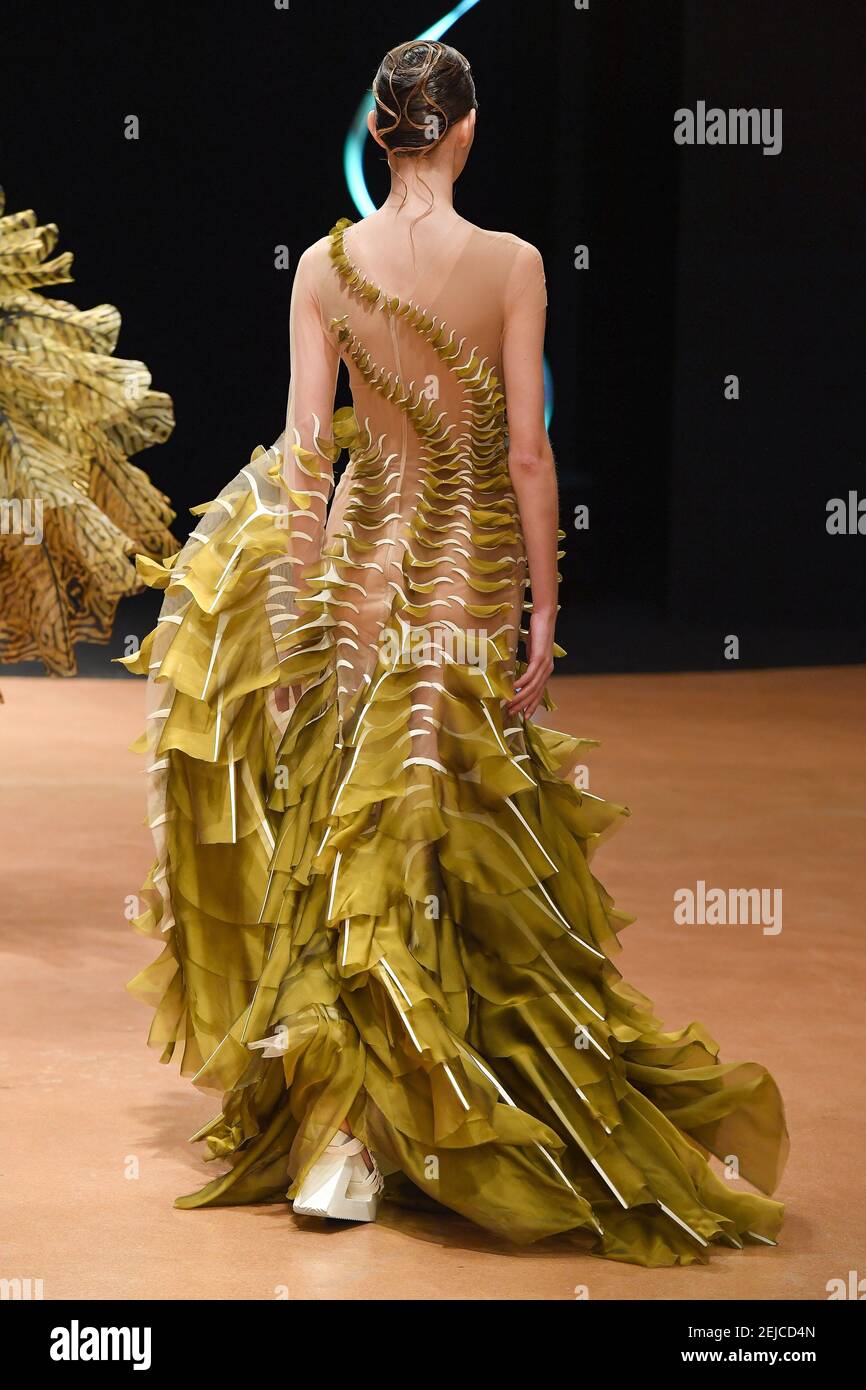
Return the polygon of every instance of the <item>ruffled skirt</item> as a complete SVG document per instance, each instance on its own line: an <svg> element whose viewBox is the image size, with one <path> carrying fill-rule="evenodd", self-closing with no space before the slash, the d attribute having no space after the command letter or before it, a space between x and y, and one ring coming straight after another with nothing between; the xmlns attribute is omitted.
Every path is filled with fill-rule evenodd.
<svg viewBox="0 0 866 1390"><path fill-rule="evenodd" d="M438 670L433 704L437 756L413 758L410 731L421 673L411 659L378 666L344 705L339 698L340 663L326 602L294 612L284 602L286 533L278 524L281 484L272 455L259 451L205 515L179 559L140 567L145 580L168 591L160 623L128 666L151 677L152 699L144 747L151 762L150 820L159 848L137 926L164 942L162 954L129 987L156 1009L149 1040L199 1086L222 1093L222 1112L197 1135L224 1170L180 1207L290 1200L343 1118L376 1155L386 1177L386 1197L445 1208L520 1244L561 1233L584 1233L600 1255L647 1265L702 1262L713 1244L776 1243L782 1206L714 1174L707 1155L736 1160L737 1172L766 1193L775 1190L788 1151L783 1106L773 1079L759 1064L720 1063L717 1044L699 1025L663 1032L648 1000L624 982L612 961L626 916L617 910L589 866L594 849L628 812L577 789L572 776L586 743L526 722L512 729L503 704L514 695L507 643L493 638L484 669L451 661ZM301 692L286 720L276 714L272 691L278 682ZM401 624L401 596L396 592L386 626Z"/></svg>

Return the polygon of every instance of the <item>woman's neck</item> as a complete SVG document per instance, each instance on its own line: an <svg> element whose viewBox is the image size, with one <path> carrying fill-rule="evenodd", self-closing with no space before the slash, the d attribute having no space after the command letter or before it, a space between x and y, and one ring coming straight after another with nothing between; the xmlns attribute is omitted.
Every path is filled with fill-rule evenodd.
<svg viewBox="0 0 866 1390"><path fill-rule="evenodd" d="M414 218L433 210L437 212L453 211L453 173L448 162L427 160L419 158L397 160L391 169L391 190L380 210L392 215L399 213Z"/></svg>

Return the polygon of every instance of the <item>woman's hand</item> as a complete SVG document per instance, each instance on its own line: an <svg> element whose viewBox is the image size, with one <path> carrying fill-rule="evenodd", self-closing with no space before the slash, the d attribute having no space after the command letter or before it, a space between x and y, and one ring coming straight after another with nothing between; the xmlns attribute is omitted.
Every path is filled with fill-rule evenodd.
<svg viewBox="0 0 866 1390"><path fill-rule="evenodd" d="M529 718L535 712L541 701L547 681L554 668L553 653L556 614L536 610L531 614L528 637L526 643L528 665L515 688L515 697L507 706L507 712Z"/></svg>

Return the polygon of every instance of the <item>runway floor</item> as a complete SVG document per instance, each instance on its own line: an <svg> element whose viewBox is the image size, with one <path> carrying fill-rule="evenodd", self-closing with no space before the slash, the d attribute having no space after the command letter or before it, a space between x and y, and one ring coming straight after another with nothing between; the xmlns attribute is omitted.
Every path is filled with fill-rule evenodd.
<svg viewBox="0 0 866 1390"><path fill-rule="evenodd" d="M606 1262L555 1243L512 1249L457 1218L384 1211L376 1225L327 1227L280 1206L178 1211L171 1201L214 1175L185 1139L219 1108L144 1047L150 1013L124 992L124 984L156 951L124 921L125 898L137 892L151 858L144 824L142 761L126 749L143 724L143 689L136 681L6 679L0 717L2 901L1 1278L42 1279L45 1298L572 1300L584 1289L591 1299L824 1299L829 1281L866 1273L864 1201L864 918L861 892L866 804L863 726L866 667L711 675L560 677L552 685L560 708L545 721L603 741L590 758L590 790L630 805L634 817L593 863L620 906L637 915L617 964L629 981L650 995L670 1029L698 1018L721 1043L724 1059L759 1059L773 1071L787 1102L793 1154L779 1195L788 1208L780 1247L718 1252L707 1266L655 1271ZM709 887L782 889L783 930L771 936L758 925L676 926L673 894L700 881Z"/></svg>

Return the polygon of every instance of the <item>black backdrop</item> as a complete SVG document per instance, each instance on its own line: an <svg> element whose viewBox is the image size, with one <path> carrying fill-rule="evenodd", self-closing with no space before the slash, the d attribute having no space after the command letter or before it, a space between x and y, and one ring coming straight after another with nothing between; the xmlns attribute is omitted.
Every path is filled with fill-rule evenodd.
<svg viewBox="0 0 866 1390"><path fill-rule="evenodd" d="M457 206L471 221L516 232L543 249L551 302L548 351L556 392L551 434L560 469L566 541L561 626L570 670L723 668L725 636L740 637L740 667L863 660L863 536L826 534L827 499L866 489L863 461L864 18L859 0L592 0L581 10L570 0L480 0L445 36L471 58L480 100L477 145L458 189ZM269 444L281 428L287 377L287 315L292 273L274 267L274 246L287 244L293 260L341 215L356 216L343 175L342 141L386 47L422 32L448 8L448 0L291 0L287 10L268 0L141 0L76 4L44 2L5 6L0 24L0 173L9 212L28 207L61 227L60 248L75 252L75 284L55 291L83 307L108 299L123 311L120 354L143 359L176 403L177 427L172 440L138 459L175 502L179 538L189 529L186 508L213 495L259 443ZM674 143L674 111L703 99L711 106L782 107L784 146L777 158L752 147L680 147ZM122 604L112 647L87 651L81 669L105 674L128 633L142 635L154 615L151 595ZM381 165L367 150L367 180L377 201L386 187ZM577 503L589 506L590 528L576 533L570 519ZM726 374L740 376L740 400L723 399ZM124 139L124 119L139 117L140 139ZM589 247L589 269L574 269L576 245Z"/></svg>

